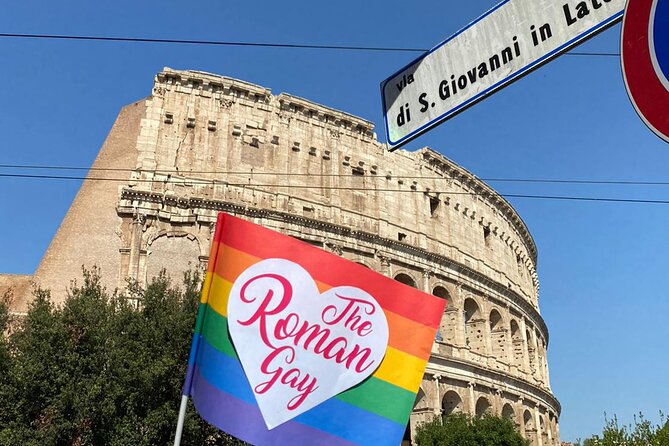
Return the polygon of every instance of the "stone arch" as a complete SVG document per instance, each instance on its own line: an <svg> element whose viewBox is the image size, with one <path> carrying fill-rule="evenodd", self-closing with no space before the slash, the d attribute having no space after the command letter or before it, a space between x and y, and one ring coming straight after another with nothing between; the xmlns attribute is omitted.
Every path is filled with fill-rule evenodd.
<svg viewBox="0 0 669 446"><path fill-rule="evenodd" d="M507 361L507 329L501 314L497 309L492 309L489 316L490 336L491 334L492 354L498 360Z"/></svg>
<svg viewBox="0 0 669 446"><path fill-rule="evenodd" d="M170 231L172 232L161 232L154 238L147 243L146 262L145 266L144 283L146 283L158 275L164 269L171 278L178 283L182 280L184 272L195 269L201 269L203 265L200 265L199 259L201 250L199 241L194 235L184 232Z"/></svg>
<svg viewBox="0 0 669 446"><path fill-rule="evenodd" d="M524 342L521 331L519 325L515 319L511 319L510 324L510 334L512 342L513 357L513 361L516 366L521 367L523 366L524 350Z"/></svg>
<svg viewBox="0 0 669 446"><path fill-rule="evenodd" d="M485 354L485 320L482 315L479 305L473 298L469 297L465 299L464 306L464 321L465 343L473 351L481 354Z"/></svg>
<svg viewBox="0 0 669 446"><path fill-rule="evenodd" d="M501 315L499 311L498 310L493 308L490 313L489 318L490 327L491 331L501 329L503 329L503 320Z"/></svg>
<svg viewBox="0 0 669 446"><path fill-rule="evenodd" d="M435 286L432 292L433 295L448 301L448 306L452 305L452 300L449 292L444 286L438 285L436 286Z"/></svg>
<svg viewBox="0 0 669 446"><path fill-rule="evenodd" d="M502 409L502 414L501 412L502 417L506 418L512 421L517 426L519 425L518 420L517 420L515 411L513 407L510 403L505 403Z"/></svg>
<svg viewBox="0 0 669 446"><path fill-rule="evenodd" d="M486 397L482 396L476 401L475 414L477 416L481 416L488 412L488 413L492 411L492 405Z"/></svg>
<svg viewBox="0 0 669 446"><path fill-rule="evenodd" d="M523 422L526 432L529 428L529 430L533 430L534 428L534 422L531 411L527 409L526 409L523 414Z"/></svg>
<svg viewBox="0 0 669 446"><path fill-rule="evenodd" d="M447 416L453 413L461 412L463 409L463 402L459 394L454 390L450 390L445 393L442 402L442 412L443 416Z"/></svg>
<svg viewBox="0 0 669 446"><path fill-rule="evenodd" d="M530 410L526 409L523 413L523 427L526 439L533 445L536 444L536 430L532 414Z"/></svg>
<svg viewBox="0 0 669 446"><path fill-rule="evenodd" d="M445 313L442 316L439 329L437 333L437 340L447 342L453 344L455 343L456 327L455 321L456 323L455 315L450 315L452 312L453 305L451 296L449 292L445 287L438 285L433 290L431 294L448 301Z"/></svg>
<svg viewBox="0 0 669 446"><path fill-rule="evenodd" d="M413 277L408 274L404 273L399 273L395 275L394 280L395 280L399 282L412 287L417 288L417 284Z"/></svg>
<svg viewBox="0 0 669 446"><path fill-rule="evenodd" d="M371 269L371 267L367 265L367 264L360 261L355 261L355 263L359 265L368 269Z"/></svg>

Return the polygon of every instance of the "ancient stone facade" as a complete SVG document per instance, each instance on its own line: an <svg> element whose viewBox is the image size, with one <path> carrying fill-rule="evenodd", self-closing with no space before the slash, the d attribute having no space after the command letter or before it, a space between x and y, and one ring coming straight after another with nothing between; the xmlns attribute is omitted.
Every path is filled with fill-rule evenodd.
<svg viewBox="0 0 669 446"><path fill-rule="evenodd" d="M268 89L237 80L195 71L176 71L167 68L156 76L152 96L123 109L69 212L35 274L34 281L51 288L55 297L62 297L71 279L80 276L81 265L99 265L108 288L124 289L128 277L144 283L164 267L174 278L190 267L205 267L217 211L225 211L303 240L368 267L397 280L449 300L410 423L411 433L419 422L458 410L478 414L488 411L511 417L534 446L559 445L559 404L551 392L546 357L548 330L539 312L535 245L526 227L511 205L477 177L431 149L390 152L376 140L371 122L286 94L272 95ZM24 309L26 299L18 299L18 312Z"/></svg>

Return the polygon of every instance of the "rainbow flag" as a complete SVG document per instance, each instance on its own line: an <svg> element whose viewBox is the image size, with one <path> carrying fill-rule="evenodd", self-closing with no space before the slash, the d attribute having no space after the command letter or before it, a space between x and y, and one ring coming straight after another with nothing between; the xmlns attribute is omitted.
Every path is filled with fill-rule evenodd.
<svg viewBox="0 0 669 446"><path fill-rule="evenodd" d="M198 314L184 390L184 394L191 397L198 412L205 420L237 438L256 445L317 445L338 446L361 445L398 445L402 440L446 302L377 273L361 265L349 261L297 240L235 217L221 213L218 218ZM250 384L238 355L246 346L233 344L228 323L228 300L237 278L251 267L266 259L277 258L296 263L309 273L322 294L333 287L346 286L358 287L373 296L383 310L388 326L388 342L383 359L371 375L358 384L332 397L272 429L268 428L257 403L254 387Z"/></svg>

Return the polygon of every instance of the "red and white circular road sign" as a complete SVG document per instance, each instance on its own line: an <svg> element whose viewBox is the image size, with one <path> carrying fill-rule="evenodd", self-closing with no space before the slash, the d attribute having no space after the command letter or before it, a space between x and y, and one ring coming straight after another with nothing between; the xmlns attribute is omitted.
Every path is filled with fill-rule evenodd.
<svg viewBox="0 0 669 446"><path fill-rule="evenodd" d="M628 0L623 19L621 43L621 63L626 86L630 98L637 112L647 126L665 141L669 142L669 0Z"/></svg>

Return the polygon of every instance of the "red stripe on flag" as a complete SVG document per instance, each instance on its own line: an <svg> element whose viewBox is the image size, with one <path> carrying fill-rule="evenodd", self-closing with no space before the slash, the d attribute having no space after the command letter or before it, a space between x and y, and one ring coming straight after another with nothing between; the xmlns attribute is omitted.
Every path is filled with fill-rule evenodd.
<svg viewBox="0 0 669 446"><path fill-rule="evenodd" d="M308 244L260 226L226 214L219 214L218 225L223 225L223 231L218 231L215 240L259 258L274 258L278 257L295 262L305 268L314 279L335 286L349 285L363 289L375 297L382 307L415 321L437 329L444 311L445 301L416 289L393 280L356 263L340 258Z"/></svg>

